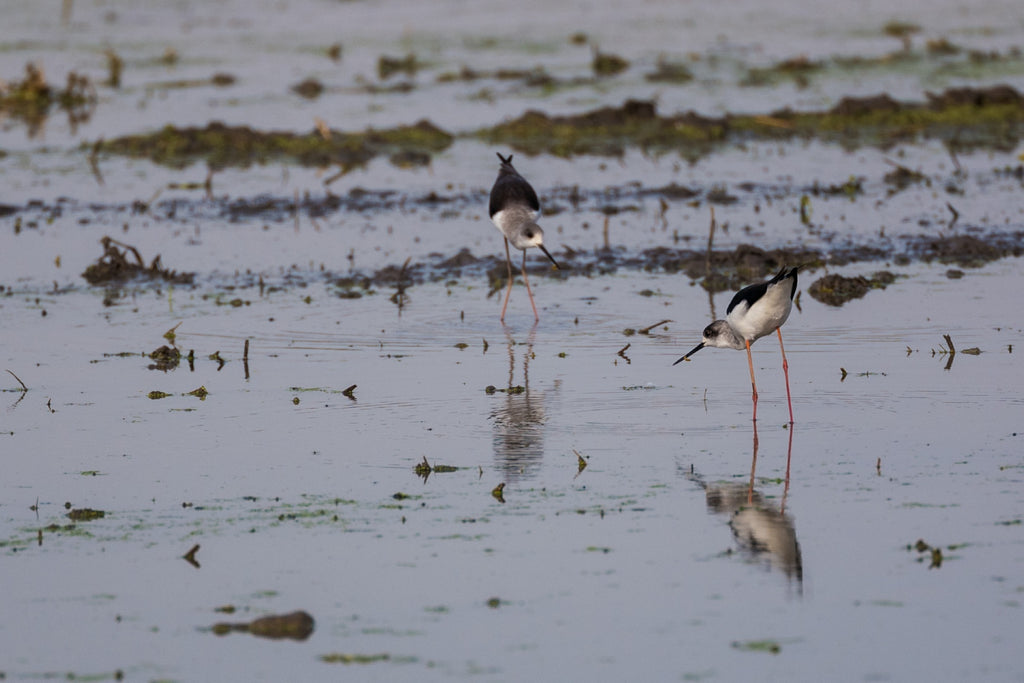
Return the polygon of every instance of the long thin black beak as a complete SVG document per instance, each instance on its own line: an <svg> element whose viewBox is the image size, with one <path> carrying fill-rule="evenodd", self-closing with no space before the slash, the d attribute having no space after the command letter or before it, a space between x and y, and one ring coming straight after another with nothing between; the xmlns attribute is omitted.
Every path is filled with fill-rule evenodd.
<svg viewBox="0 0 1024 683"><path fill-rule="evenodd" d="M559 266L552 256L545 247L541 244L537 245L540 249L547 257L551 261L554 266L554 268L560 270Z"/></svg>
<svg viewBox="0 0 1024 683"><path fill-rule="evenodd" d="M691 356L703 348L706 345L702 342L696 346L696 347L673 363L673 366L685 360L688 360L690 356Z"/></svg>

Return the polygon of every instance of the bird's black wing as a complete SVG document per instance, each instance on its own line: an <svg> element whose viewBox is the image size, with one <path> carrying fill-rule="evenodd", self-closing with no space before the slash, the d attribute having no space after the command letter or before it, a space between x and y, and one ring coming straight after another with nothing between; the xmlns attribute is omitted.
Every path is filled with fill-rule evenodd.
<svg viewBox="0 0 1024 683"><path fill-rule="evenodd" d="M767 281L747 286L743 288L736 293L727 308L726 314L727 316L742 302L746 302L748 309L757 301L764 296L771 281Z"/></svg>
<svg viewBox="0 0 1024 683"><path fill-rule="evenodd" d="M513 204L525 205L533 211L540 212L540 206L538 196L532 187L514 168L511 163L511 155L506 159L499 155L502 161L498 176L492 188L490 195L489 212L490 216Z"/></svg>
<svg viewBox="0 0 1024 683"><path fill-rule="evenodd" d="M755 302L765 295L769 287L778 284L787 279L792 278L793 282L790 296L791 300L794 298L797 287L798 279L798 267L794 267L788 271L784 265L777 274L770 280L745 287L738 292L733 298L728 306L726 315L732 312L733 309L743 301L747 302L748 308L752 306Z"/></svg>

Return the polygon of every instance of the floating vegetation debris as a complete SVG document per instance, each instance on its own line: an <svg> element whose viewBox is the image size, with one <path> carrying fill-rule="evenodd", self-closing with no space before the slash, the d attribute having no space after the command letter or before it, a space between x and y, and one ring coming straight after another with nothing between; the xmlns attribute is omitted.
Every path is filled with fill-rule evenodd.
<svg viewBox="0 0 1024 683"><path fill-rule="evenodd" d="M938 94L927 93L927 102L900 102L887 95L843 98L830 110L798 112L788 108L768 113L707 117L691 112L659 116L654 101L634 100L573 115L550 115L535 109L492 127L465 134L531 154L548 153L565 157L582 154L620 156L633 146L648 151L679 151L688 159L700 158L719 145L752 141L801 138L837 142L851 148L862 145L886 146L920 138L936 138L962 149L982 146L1012 149L1020 138L1024 119L1024 97L1007 84L982 88L952 88ZM319 167L340 166L341 175L382 155L401 167L420 167L451 145L455 137L425 119L414 125L347 133L322 127L303 134L281 131L265 131L213 122L202 128L168 126L154 133L125 136L92 144L97 152L143 158L179 169L202 160L213 170L279 161ZM547 75L536 72L477 72L466 68L460 73L443 78L512 77L541 80ZM736 199L723 191L720 195L708 196L708 201L730 202ZM914 176L897 171L890 182L907 181Z"/></svg>
<svg viewBox="0 0 1024 683"><path fill-rule="evenodd" d="M909 50L911 46L910 37L915 34L920 33L922 29L919 25L900 21L891 21L884 25L882 31L884 35L900 39L905 50Z"/></svg>
<svg viewBox="0 0 1024 683"><path fill-rule="evenodd" d="M526 391L525 387L521 385L510 386L507 388L497 388L493 385L489 385L484 389L486 394L504 393L512 395L525 393Z"/></svg>
<svg viewBox="0 0 1024 683"><path fill-rule="evenodd" d="M154 133L125 136L102 142L102 152L144 159L175 168L183 168L197 161L205 161L212 170L281 161L287 161L306 166L327 167L333 165L342 166L343 172L363 165L379 155L389 156L402 152L418 152L429 156L447 149L453 141L453 136L424 119L415 124L379 130L372 129L359 133L347 133L331 130L327 137L320 129L301 134L284 131L259 131L246 126L231 126L215 121L202 128L168 126Z"/></svg>
<svg viewBox="0 0 1024 683"><path fill-rule="evenodd" d="M679 84L686 83L694 79L693 74L687 66L681 63L672 62L663 57L658 57L655 71L645 75L645 79L650 82L655 82Z"/></svg>
<svg viewBox="0 0 1024 683"><path fill-rule="evenodd" d="M573 453L577 456L577 472L574 479L580 475L584 470L588 464L587 460L575 449L573 449Z"/></svg>
<svg viewBox="0 0 1024 683"><path fill-rule="evenodd" d="M663 319L653 324L635 331L641 335L649 335L654 329L675 321L668 319Z"/></svg>
<svg viewBox="0 0 1024 683"><path fill-rule="evenodd" d="M53 107L66 111L72 132L76 131L77 125L88 121L95 109L97 101L95 88L87 77L72 71L68 73L65 87L61 89L47 83L43 70L32 63L27 63L24 80L0 81L0 113L25 122L28 127L30 137L37 135Z"/></svg>
<svg viewBox="0 0 1024 683"><path fill-rule="evenodd" d="M386 653L374 654L359 654L337 653L322 655L318 658L323 662L333 664L369 664L377 662L387 661L390 659L390 655Z"/></svg>
<svg viewBox="0 0 1024 683"><path fill-rule="evenodd" d="M922 183L930 187L930 181L926 175L920 172L912 170L906 167L886 159L886 162L895 167L894 170L886 174L883 179L888 184L893 186L889 191L890 196L916 183Z"/></svg>
<svg viewBox="0 0 1024 683"><path fill-rule="evenodd" d="M942 336L946 345L945 347L940 346L939 350L931 349L931 354L933 357L937 355L941 357L945 356L947 360L944 370L950 370L958 352L950 335L947 333ZM976 356L982 353L981 349L977 347L970 347L959 351L959 353ZM910 351L908 346L908 356Z"/></svg>
<svg viewBox="0 0 1024 683"><path fill-rule="evenodd" d="M654 101L629 100L619 107L604 107L581 114L554 116L534 110L489 129L478 131L477 136L530 154L547 153L562 156L589 154L620 156L629 146L649 150L679 150L689 158L699 157L717 145L763 139L818 139L837 142L851 148L861 145L887 146L920 138L935 138L958 145L959 150L980 145L1012 150L1018 142L1024 122L1024 97L1010 86L998 85L984 88L958 88L927 96L927 102L900 102L887 95L843 98L830 110L798 112L788 108L764 114L727 114L721 117L706 117L692 112L663 116L657 113Z"/></svg>
<svg viewBox="0 0 1024 683"><path fill-rule="evenodd" d="M153 360L154 364L150 365L148 369L159 370L165 372L172 370L178 367L182 355L179 349L166 345L162 345L149 354L149 358ZM160 392L151 392L155 394Z"/></svg>
<svg viewBox="0 0 1024 683"><path fill-rule="evenodd" d="M954 264L964 267L978 268L988 262L1009 256L1021 256L1024 252L1020 239L982 239L973 235L954 235L956 236L922 237L911 244L911 251L925 262L937 261L944 264Z"/></svg>
<svg viewBox="0 0 1024 683"><path fill-rule="evenodd" d="M179 273L163 267L158 254L147 267L140 253L135 247L121 242L106 235L100 241L104 252L97 262L88 266L82 274L86 281L94 285L99 284L122 283L135 279L158 279L177 284L192 284L194 273Z"/></svg>
<svg viewBox="0 0 1024 683"><path fill-rule="evenodd" d="M896 277L893 273L886 271L880 271L868 278L863 276L847 277L836 274L830 274L818 279L808 288L808 292L814 299L827 305L838 307L851 300L864 297L872 289L883 289L894 282Z"/></svg>
<svg viewBox="0 0 1024 683"><path fill-rule="evenodd" d="M292 86L291 91L306 99L314 99L320 96L324 90L323 84L319 81L312 78L308 78Z"/></svg>
<svg viewBox="0 0 1024 683"><path fill-rule="evenodd" d="M920 554L916 562L923 563L926 559L930 559L929 569L936 569L941 568L944 558L941 547L931 546L922 539L918 539L916 543L907 545L907 551L915 551ZM953 549L952 545L949 549Z"/></svg>
<svg viewBox="0 0 1024 683"><path fill-rule="evenodd" d="M200 548L200 544L194 544L191 548L186 554L182 556L182 559L186 560L187 562L197 569L201 568L196 556L197 553Z"/></svg>
<svg viewBox="0 0 1024 683"><path fill-rule="evenodd" d="M431 473L448 473L458 471L457 467L453 466L436 464L432 466L424 455L423 460L414 467L415 474L422 478L425 484Z"/></svg>
<svg viewBox="0 0 1024 683"><path fill-rule="evenodd" d="M555 79L542 67L536 67L528 69L518 69L504 68L491 71L479 70L464 66L459 71L442 73L437 78L438 83L463 82L470 82L485 79L504 81L521 81L523 85L530 87L540 87L551 86L555 84Z"/></svg>
<svg viewBox="0 0 1024 683"><path fill-rule="evenodd" d="M772 640L754 640L750 641L735 641L730 645L735 649L752 652L764 652L772 654L779 654L781 651L781 645L778 641Z"/></svg>
<svg viewBox="0 0 1024 683"><path fill-rule="evenodd" d="M379 57L377 67L378 75L381 80L386 80L397 73L404 73L413 77L422 65L417 59L415 55L410 53L403 57L392 57L384 55Z"/></svg>
<svg viewBox="0 0 1024 683"><path fill-rule="evenodd" d="M75 509L71 509L66 515L70 520L77 522L82 522L91 521L104 518L106 513L105 511L88 508L77 508Z"/></svg>
<svg viewBox="0 0 1024 683"><path fill-rule="evenodd" d="M124 64L123 59L112 49L107 49L104 53L107 59L108 77L105 84L112 88L117 89L121 87L121 81Z"/></svg>
<svg viewBox="0 0 1024 683"><path fill-rule="evenodd" d="M183 395L196 397L201 400L205 400L209 393L205 386L201 386Z"/></svg>
<svg viewBox="0 0 1024 683"><path fill-rule="evenodd" d="M806 56L792 58L766 68L751 68L740 82L740 86L765 86L774 85L785 79L792 79L801 89L810 85L809 76L814 73L822 70L824 66L823 62L809 60Z"/></svg>
<svg viewBox="0 0 1024 683"><path fill-rule="evenodd" d="M501 503L505 503L503 492L506 484L502 482L495 487L491 492L492 497Z"/></svg>
<svg viewBox="0 0 1024 683"><path fill-rule="evenodd" d="M209 393L205 386L201 386L191 391L181 394L183 396L190 396L199 398L201 400L205 400ZM172 396L173 394L155 389L147 394L147 398L154 400L158 400Z"/></svg>
<svg viewBox="0 0 1024 683"><path fill-rule="evenodd" d="M616 75L624 71L628 68L630 63L625 59L617 55L609 53L604 53L595 48L593 52L592 69L597 76L604 77Z"/></svg>
<svg viewBox="0 0 1024 683"><path fill-rule="evenodd" d="M275 640L286 639L301 641L305 640L314 632L315 622L312 616L306 612L300 610L288 614L265 616L248 623L229 623L223 622L215 624L211 629L214 634L222 636L232 632L246 632L256 636Z"/></svg>

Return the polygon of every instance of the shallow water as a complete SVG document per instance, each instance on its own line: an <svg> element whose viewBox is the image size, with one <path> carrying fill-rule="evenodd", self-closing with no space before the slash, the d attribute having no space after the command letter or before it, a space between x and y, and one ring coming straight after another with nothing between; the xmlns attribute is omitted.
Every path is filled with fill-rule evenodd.
<svg viewBox="0 0 1024 683"><path fill-rule="evenodd" d="M813 300L806 289L824 270L802 272L800 304L784 327L796 424L790 429L777 342L767 337L753 347L760 397L755 437L744 354L711 348L672 368L732 294L709 295L686 277L624 267L596 276L531 277L542 320L534 327L526 292L516 284L505 328L497 321L502 299L479 272L409 287L401 310L385 285L352 300L337 297L339 275L448 257L464 246L478 256L501 253L500 237L487 222L483 203L495 170L492 147L462 139L423 170L402 170L380 159L346 177L333 191L398 189L409 204L294 218L287 210L234 220L224 208L230 201L326 194L320 172L277 165L217 173L213 199L168 184L203 180L205 167L173 171L140 161L103 159L100 186L77 143L160 126L223 120L302 131L327 110L345 131L429 118L449 130L471 130L525 110L572 111L658 94L661 109L766 111L785 104L828 107L835 96L881 92L918 99L923 89L1021 79L1000 72L969 79L914 69L822 77L809 87L739 88L737 71L792 56L879 55L899 47L879 29L890 18L920 22L925 34L998 51L1024 42L1010 3L937 3L925 19L907 2L850 6L653 3L630 7L537 4L543 15L491 3L264 3L75 3L70 28L34 3L18 3L3 26L0 71L9 77L40 56L56 77L74 67L100 78L108 43L127 59L122 90L103 89L94 118L73 132L56 116L36 138L10 119L0 129L0 181L14 214L0 217L0 369L7 369L0 384L0 581L0 672L11 681L63 676L160 680L374 679L619 680L1024 680L1018 649L1023 585L1021 319L1005 294L1023 287L1019 258L1002 259L950 279L947 265L889 260L842 266L845 276L892 269L896 283L835 309ZM550 209L544 223L555 254L605 247L603 207L614 206L606 246L626 256L650 247L705 247L709 206L674 200L663 217L657 197L636 192L678 181L703 192L722 184L738 201L717 207L716 248L867 245L897 252L919 235L1012 234L1021 230L1020 180L996 171L1018 163L1016 149L960 154L963 176L937 142L851 151L812 142L728 149L692 163L630 151L622 159L516 157ZM682 87L650 86L639 67L616 81L540 94L497 83L493 101L473 97L482 84L437 85L442 70L542 65L564 79L588 73L590 50L567 42L576 30L643 65L695 51L698 82ZM194 288L137 282L108 291L80 278L107 233L198 277ZM432 62L406 96L359 92L356 75L373 79L377 56L410 51ZM304 641L213 634L211 626L300 610L315 618L315 631ZM815 199L811 226L797 218L800 197L814 183L843 183L851 174L865 177L864 197ZM238 75L237 87L159 94L158 80L207 77L218 70ZM932 183L889 194L886 158L926 172ZM196 358L164 373L147 357L174 327L176 345ZM310 74L324 79L328 93L309 103L286 90ZM162 53L167 28L183 60L172 69L147 61ZM102 520L71 522L67 507L105 510ZM458 468L421 479L413 469L424 460ZM340 65L317 52L337 40L345 46ZM440 207L414 202L432 191L454 200ZM586 198L578 208L564 198L575 184ZM363 656L364 663L330 663L331 655ZM158 193L150 214L130 210Z"/></svg>
<svg viewBox="0 0 1024 683"><path fill-rule="evenodd" d="M914 268L908 279L837 311L805 298L786 327L797 425L790 433L774 341L754 346L761 391L756 490L799 545L801 573L771 552L749 552L729 528L731 513L708 510L703 486L739 486L744 500L753 458L748 384L742 353L709 349L682 366L670 367L704 322L706 298L679 277L621 276L604 289L582 280L536 286L543 321L532 333L524 293L516 289L507 336L497 324L497 301L470 287L417 286L402 316L380 296L345 302L321 295L310 305L266 296L239 310L142 293L131 307L104 308L88 293L66 294L40 304L8 297L4 317L24 333L5 344L5 366L18 369L30 392L5 392L5 585L5 612L20 616L3 628L8 677L123 670L130 678L281 677L300 669L317 678L333 675L316 657L337 652L391 655L367 676L418 679L468 675L675 678L809 678L1020 677L1012 642L1019 623L1021 473L1019 418L1024 397L1006 378L1019 375L1020 327L995 327L1002 287L1020 280L1016 262L999 262L953 283L937 268ZM225 619L212 610L227 603L243 611L235 621L302 608L314 615L317 631L304 643L272 643L241 634L218 638L202 629ZM145 358L104 355L157 346L164 330L179 322L178 344L196 352L195 370L150 371ZM107 511L108 517L36 538L38 528L67 522L63 502ZM623 337L623 323L642 325L664 317L677 321L649 336ZM959 347L981 346L982 355L932 356L947 331ZM906 549L920 538L944 549L942 567L929 570L930 556ZM419 480L412 468L423 459L460 468ZM780 654L739 651L734 642L777 642ZM907 314L897 328L877 320L882 303ZM630 293L653 284L670 294L654 299ZM197 542L199 570L178 558ZM527 387L525 394L485 393L511 384ZM240 358L244 338L250 339L248 380ZM211 392L204 401L181 394L201 385ZM205 356L216 350L228 361L221 369ZM505 481L504 505L489 493ZM153 389L173 394L159 401L146 398ZM576 450L589 462L577 476ZM353 383L355 401L339 393Z"/></svg>

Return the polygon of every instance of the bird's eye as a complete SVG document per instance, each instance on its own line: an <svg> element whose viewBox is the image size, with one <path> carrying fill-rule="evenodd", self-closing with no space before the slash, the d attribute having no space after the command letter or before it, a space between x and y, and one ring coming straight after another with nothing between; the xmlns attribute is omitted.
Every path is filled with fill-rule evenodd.
<svg viewBox="0 0 1024 683"><path fill-rule="evenodd" d="M528 239L532 239L534 235L533 231L527 230L525 233L526 238Z"/></svg>
<svg viewBox="0 0 1024 683"><path fill-rule="evenodd" d="M709 326L703 331L703 336L709 338L714 338L716 335L716 331L713 326Z"/></svg>

